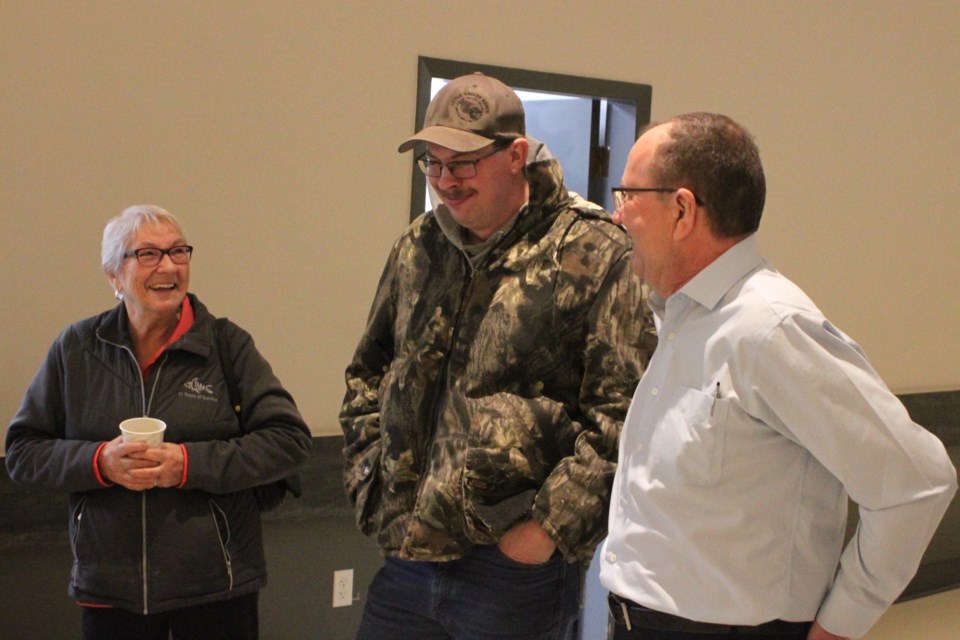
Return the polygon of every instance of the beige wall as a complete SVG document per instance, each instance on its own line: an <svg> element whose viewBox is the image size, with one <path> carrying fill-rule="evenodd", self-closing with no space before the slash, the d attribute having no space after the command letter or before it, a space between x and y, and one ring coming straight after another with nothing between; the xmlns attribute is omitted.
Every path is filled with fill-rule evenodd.
<svg viewBox="0 0 960 640"><path fill-rule="evenodd" d="M344 368L358 339L386 253L407 220L410 159L395 152L397 143L413 131L417 55L651 84L655 119L694 109L728 112L755 132L767 167L769 197L760 240L774 263L806 289L836 323L861 343L895 392L960 388L960 298L957 294L960 185L960 71L960 5L954 0L843 2L695 2L385 1L185 2L9 0L0 5L0 199L2 298L0 309L0 434L53 338L64 325L113 305L111 292L97 267L102 224L130 203L157 203L180 215L196 248L191 288L215 311L248 328L297 399L316 434L335 434Z"/></svg>
<svg viewBox="0 0 960 640"><path fill-rule="evenodd" d="M893 605L862 640L956 640L960 626L960 588L945 592Z"/></svg>

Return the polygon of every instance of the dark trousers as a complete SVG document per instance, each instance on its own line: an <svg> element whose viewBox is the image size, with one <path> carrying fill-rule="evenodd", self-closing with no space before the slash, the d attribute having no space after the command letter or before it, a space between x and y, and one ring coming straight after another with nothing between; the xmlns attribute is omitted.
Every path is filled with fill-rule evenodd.
<svg viewBox="0 0 960 640"><path fill-rule="evenodd" d="M187 607L163 613L143 615L115 608L82 607L82 640L187 640L258 640L258 593L251 594L228 600Z"/></svg>
<svg viewBox="0 0 960 640"><path fill-rule="evenodd" d="M581 578L581 565L568 563L558 554L543 565L528 565L516 562L505 556L496 545L475 548L459 559L447 562L419 562L388 558L370 585L356 640L486 640L510 638L517 640L567 640L579 613Z"/></svg>
<svg viewBox="0 0 960 640"><path fill-rule="evenodd" d="M812 623L790 622L775 620L759 626L741 626L701 623L654 611L611 594L609 601L612 623L610 640L729 640L733 638L745 640L805 640Z"/></svg>

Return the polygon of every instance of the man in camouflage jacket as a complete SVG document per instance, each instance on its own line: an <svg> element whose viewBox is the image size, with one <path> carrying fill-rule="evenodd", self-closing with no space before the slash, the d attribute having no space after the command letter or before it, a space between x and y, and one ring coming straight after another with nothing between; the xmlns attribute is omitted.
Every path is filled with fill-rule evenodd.
<svg viewBox="0 0 960 640"><path fill-rule="evenodd" d="M518 593L502 593L504 607L487 610L488 625L508 625L517 637L560 638L579 604L580 571L605 533L607 506L619 432L635 386L654 347L653 326L638 318L643 308L640 280L630 271L630 241L603 210L564 189L561 168L542 144L523 136L521 106L519 131L511 131L501 101L513 106L514 93L494 79L477 75L454 80L431 102L426 128L400 146L402 151L424 141L429 144L421 166L443 204L417 218L394 245L381 278L365 332L346 373L347 391L340 416L345 436L345 485L363 533L374 536L387 558L386 569L442 564L448 572L480 549L496 551L526 569L549 564L570 565L564 582L577 584L556 597L543 592L550 615L562 619L538 621L529 604L511 621ZM358 638L413 637L409 619L372 616L369 602ZM432 620L453 637L481 637L485 629L459 630L441 620ZM368 595L397 605L398 595L384 592L379 574ZM483 130L485 104L494 123ZM406 584L403 592L429 587L416 582ZM534 629L528 634L517 627L521 619ZM480 123L463 124L480 111ZM495 598L487 591L471 600Z"/></svg>

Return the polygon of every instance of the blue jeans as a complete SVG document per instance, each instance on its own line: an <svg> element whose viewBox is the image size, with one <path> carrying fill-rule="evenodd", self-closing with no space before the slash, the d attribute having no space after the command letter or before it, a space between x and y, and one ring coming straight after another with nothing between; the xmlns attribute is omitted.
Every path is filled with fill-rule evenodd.
<svg viewBox="0 0 960 640"><path fill-rule="evenodd" d="M516 562L504 555L496 545L474 548L461 558L447 562L408 561L388 558L370 585L360 626L356 636L356 640L505 640L567 640L574 629L579 612L582 568L578 563L567 563L558 552L546 564L530 565Z"/></svg>

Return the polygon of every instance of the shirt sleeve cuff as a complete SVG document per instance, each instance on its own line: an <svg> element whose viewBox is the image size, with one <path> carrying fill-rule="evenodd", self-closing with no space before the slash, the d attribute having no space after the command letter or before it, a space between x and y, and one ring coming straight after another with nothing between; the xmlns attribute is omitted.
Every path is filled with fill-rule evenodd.
<svg viewBox="0 0 960 640"><path fill-rule="evenodd" d="M93 457L93 470L96 480L102 487L106 488L114 486L114 483L107 481L109 480L104 479L100 472L99 465L99 457L104 447L109 443L103 442L98 447Z"/></svg>
<svg viewBox="0 0 960 640"><path fill-rule="evenodd" d="M836 589L828 594L817 616L817 620L824 629L836 635L852 638L862 638L879 619L886 609L879 609L865 605L854 600L847 594Z"/></svg>
<svg viewBox="0 0 960 640"><path fill-rule="evenodd" d="M187 448L182 444L178 445L181 447L183 458L183 468L181 480L177 488L182 489L185 485L187 481L188 473L188 457Z"/></svg>

